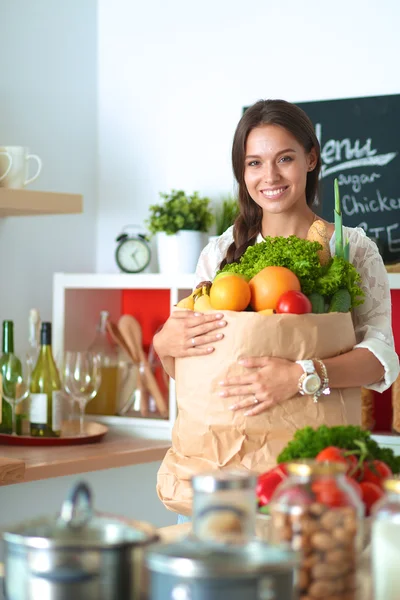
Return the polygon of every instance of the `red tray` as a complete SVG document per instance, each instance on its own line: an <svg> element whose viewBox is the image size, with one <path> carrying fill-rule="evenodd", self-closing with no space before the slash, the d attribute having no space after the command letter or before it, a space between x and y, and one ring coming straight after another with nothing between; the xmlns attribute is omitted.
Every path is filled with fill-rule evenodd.
<svg viewBox="0 0 400 600"><path fill-rule="evenodd" d="M0 444L19 446L51 446L74 445L94 443L99 441L105 436L109 428L102 424L95 422L85 422L85 435L82 436L78 435L79 427L79 422L65 422L62 426L62 432L60 437L43 437L43 438L31 436L15 436L7 434L0 434Z"/></svg>

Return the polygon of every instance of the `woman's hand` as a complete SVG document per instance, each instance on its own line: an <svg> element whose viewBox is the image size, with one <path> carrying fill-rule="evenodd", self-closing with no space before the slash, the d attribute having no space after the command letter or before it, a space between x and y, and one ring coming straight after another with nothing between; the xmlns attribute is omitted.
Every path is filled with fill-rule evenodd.
<svg viewBox="0 0 400 600"><path fill-rule="evenodd" d="M246 409L245 416L251 416L261 414L277 403L290 399L298 393L298 382L303 371L301 367L294 362L285 359L268 357L242 359L238 362L248 370L244 375L229 377L219 383L223 389L219 392L220 396L232 398L233 403L230 409L235 411ZM244 400L236 402L239 396L245 396Z"/></svg>
<svg viewBox="0 0 400 600"><path fill-rule="evenodd" d="M167 356L175 358L204 355L213 352L215 343L223 338L224 334L220 330L227 325L222 313L197 313L190 310L181 310L177 311L173 311L161 330L156 335L154 339L154 345L157 353L161 359Z"/></svg>

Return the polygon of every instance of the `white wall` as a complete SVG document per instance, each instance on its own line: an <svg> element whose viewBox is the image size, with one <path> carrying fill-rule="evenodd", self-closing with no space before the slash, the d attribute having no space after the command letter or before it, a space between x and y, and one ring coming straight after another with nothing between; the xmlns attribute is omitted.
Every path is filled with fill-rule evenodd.
<svg viewBox="0 0 400 600"><path fill-rule="evenodd" d="M28 312L31 307L37 307L45 320L51 320L52 292L52 278L55 271L93 271L95 266L95 232L97 208L97 76L96 66L97 46L97 0L69 0L65 2L49 0L0 0L0 48L1 64L0 87L0 145L26 145L43 159L42 175L28 188L37 190L81 193L84 197L84 213L80 215L0 218L0 320L12 318L15 322L17 351L21 353L26 345Z"/></svg>
<svg viewBox="0 0 400 600"><path fill-rule="evenodd" d="M115 238L122 226L128 223L142 223L148 215L148 205L159 201L158 192L173 188L197 189L215 199L232 189L230 150L233 133L243 107L261 98L278 97L294 101L399 93L398 72L400 3L396 0L338 0L328 3L317 0L274 2L270 0L204 0L200 3L186 0L154 0L150 3L128 0L99 0L99 139L100 163L99 216L97 230L97 271L108 272L117 270L114 261Z"/></svg>

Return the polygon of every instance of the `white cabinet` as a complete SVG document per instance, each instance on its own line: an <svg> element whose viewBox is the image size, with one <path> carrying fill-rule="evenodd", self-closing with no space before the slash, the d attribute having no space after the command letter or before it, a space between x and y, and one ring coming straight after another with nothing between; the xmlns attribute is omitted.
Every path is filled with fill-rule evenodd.
<svg viewBox="0 0 400 600"><path fill-rule="evenodd" d="M154 335L156 328L166 320L172 307L178 300L191 292L194 282L194 275L167 276L159 274L73 274L55 273L53 281L53 348L56 359L60 360L65 350L85 350L92 341L101 310L109 310L111 321L116 322L123 313L131 313L140 321L144 331L144 337ZM125 417L101 417L96 419L112 424L128 424L143 437L170 438L172 426L176 417L175 387L174 381L170 379L169 396L170 407L168 420Z"/></svg>

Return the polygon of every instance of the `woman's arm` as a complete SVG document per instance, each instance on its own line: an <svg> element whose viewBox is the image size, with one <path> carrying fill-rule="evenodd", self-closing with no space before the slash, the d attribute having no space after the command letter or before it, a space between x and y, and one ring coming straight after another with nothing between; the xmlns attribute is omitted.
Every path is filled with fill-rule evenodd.
<svg viewBox="0 0 400 600"><path fill-rule="evenodd" d="M211 353L214 349L213 344L223 338L220 329L226 325L222 313L195 313L191 311L175 310L170 316L160 331L155 334L153 342L157 353L167 374L171 377L175 378L175 358L189 356L197 356ZM207 245L203 250L200 255L195 274L195 285L202 281L212 281L221 261L233 239L232 226L221 236Z"/></svg>
<svg viewBox="0 0 400 600"><path fill-rule="evenodd" d="M242 375L228 378L221 383L221 396L233 398L231 410L247 409L246 415L253 416L268 410L272 405L288 400L299 393L299 380L304 371L301 366L296 363L285 359L271 357L249 358L239 361L241 365L247 368L247 372ZM359 387L379 381L383 378L384 368L378 359L367 349L361 348L352 350L342 355L324 360L329 380L329 388ZM322 373L319 364L315 361L315 367L322 380ZM246 397L241 402L235 402L239 396ZM319 401L323 402L323 395Z"/></svg>
<svg viewBox="0 0 400 600"><path fill-rule="evenodd" d="M354 324L357 343L352 350L342 355L323 360L327 370L330 388L365 387L382 392L389 387L399 375L399 361L394 345L391 324L391 300L389 283L385 267L374 242L354 229L352 235L357 238L351 246L353 250L351 260L360 274L365 295L365 302L354 310ZM221 395L232 397L234 410L247 408L250 416L266 411L273 404L287 400L298 392L298 382L303 371L297 363L281 359L264 357L244 359L242 363L249 371L244 375L227 379L221 386ZM242 401L235 404L235 396L248 396ZM322 375L320 368L316 362L317 372ZM255 407L255 398L258 403Z"/></svg>
<svg viewBox="0 0 400 600"><path fill-rule="evenodd" d="M172 313L162 328L154 337L154 347L165 369L169 376L175 377L175 358L180 358L210 354L214 351L214 344L225 336L220 330L226 326L226 322L223 318L223 314L219 312L201 313L195 313L190 310L177 310Z"/></svg>

